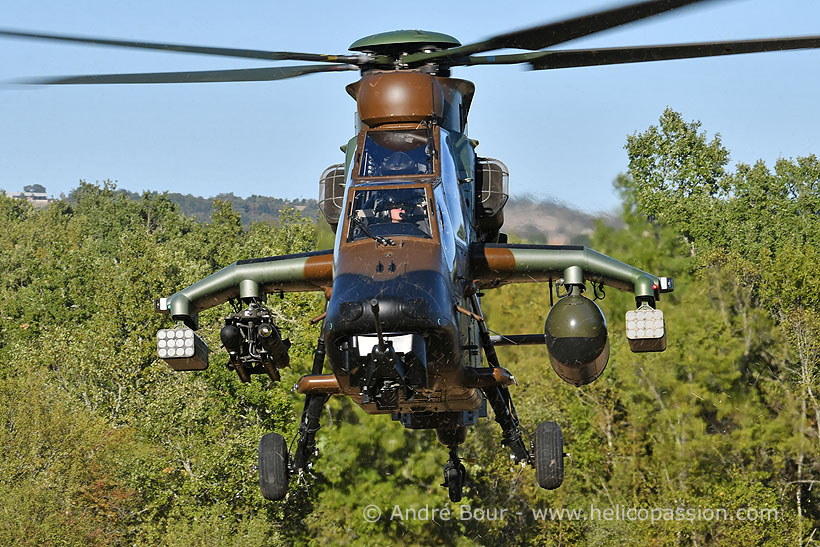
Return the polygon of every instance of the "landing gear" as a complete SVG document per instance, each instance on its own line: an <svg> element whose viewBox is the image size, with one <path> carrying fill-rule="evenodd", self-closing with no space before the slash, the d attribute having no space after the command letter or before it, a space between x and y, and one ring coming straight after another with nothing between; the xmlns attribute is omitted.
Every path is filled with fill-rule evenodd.
<svg viewBox="0 0 820 547"><path fill-rule="evenodd" d="M315 436L320 426L320 418L324 405L330 396L324 395L314 395L308 394L306 397L298 431L298 439L293 462L294 470L301 474L308 470L309 459L316 453ZM324 338L321 334L317 341L312 369L312 374L317 375L322 372L326 351ZM324 333L324 322L320 331Z"/></svg>
<svg viewBox="0 0 820 547"><path fill-rule="evenodd" d="M496 422L502 427L502 444L510 449L512 458L518 463L532 463L532 456L524 441L518 418L507 387L484 388L485 396L493 410Z"/></svg>
<svg viewBox="0 0 820 547"><path fill-rule="evenodd" d="M513 459L517 462L532 463L532 455L524 441L517 414L509 390L506 386L484 388L484 395L493 410L496 421L502 429L502 443L510 449ZM491 366L501 368L487 325L482 320L478 322L481 344L488 362ZM475 314L483 318L477 291L472 291L471 300Z"/></svg>
<svg viewBox="0 0 820 547"><path fill-rule="evenodd" d="M537 426L535 438L535 463L537 480L540 487L551 490L559 487L562 483L564 478L563 451L563 441L561 429L556 422L542 422Z"/></svg>
<svg viewBox="0 0 820 547"><path fill-rule="evenodd" d="M449 498L452 502L459 502L462 498L462 490L466 477L466 470L464 466L461 462L458 456L458 448L453 446L450 450L450 458L444 468L444 483L441 485L448 488Z"/></svg>
<svg viewBox="0 0 820 547"><path fill-rule="evenodd" d="M295 471L302 473L307 471L310 458L316 454L315 436L320 426L320 416L325 403L329 397L325 395L307 395L298 431L298 439L293 461Z"/></svg>
<svg viewBox="0 0 820 547"><path fill-rule="evenodd" d="M449 448L449 459L444 468L444 481L441 486L448 488L449 498L452 502L459 502L462 498L462 491L466 478L466 470L458 455L458 446L466 440L467 428L463 426L440 427L436 429L437 438L443 444Z"/></svg>
<svg viewBox="0 0 820 547"><path fill-rule="evenodd" d="M496 419L503 431L503 444L509 447L516 462L535 464L537 480L540 487L551 490L559 487L564 480L563 449L563 440L560 427L554 422L543 422L538 425L535 436L534 451L523 440L518 418L507 386L484 389L485 396L493 409ZM487 360L491 366L500 367L497 356L487 328L483 321L478 322L481 337L481 341ZM473 307L476 314L483 317L476 292L471 295Z"/></svg>
<svg viewBox="0 0 820 547"><path fill-rule="evenodd" d="M260 440L258 452L258 467L259 483L262 494L266 499L274 501L284 499L288 491L289 474L287 445L283 436L276 433L268 433Z"/></svg>
<svg viewBox="0 0 820 547"><path fill-rule="evenodd" d="M290 459L286 442L282 435L275 433L269 433L263 436L259 445L258 467L260 490L266 499L274 501L284 499L288 491L289 476L294 472L301 476L309 469L309 460L316 452L315 435L318 430L322 409L329 396L325 395L307 395L299 426L297 444L292 462ZM320 336L314 353L313 374L321 374L325 355L324 339Z"/></svg>

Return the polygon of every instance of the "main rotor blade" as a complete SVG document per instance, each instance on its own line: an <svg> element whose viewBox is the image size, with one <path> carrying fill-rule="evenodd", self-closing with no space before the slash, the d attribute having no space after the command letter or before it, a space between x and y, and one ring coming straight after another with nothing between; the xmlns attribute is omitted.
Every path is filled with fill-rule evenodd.
<svg viewBox="0 0 820 547"><path fill-rule="evenodd" d="M536 70L606 65L706 57L775 51L820 48L820 36L799 37L677 44L574 50L562 50L506 55L491 57L469 57L469 64L510 64L527 62Z"/></svg>
<svg viewBox="0 0 820 547"><path fill-rule="evenodd" d="M495 36L484 41L444 50L426 53L418 53L405 56L402 60L409 64L418 64L437 59L446 59L458 62L463 61L468 55L500 49L513 48L532 50L538 50L662 13L705 0L649 0L538 26Z"/></svg>
<svg viewBox="0 0 820 547"><path fill-rule="evenodd" d="M119 74L107 74L49 78L26 80L19 83L43 85L104 84L141 84L174 83L229 82L256 81L270 81L291 78L313 73L354 70L358 70L357 66L342 64L333 65L312 65L208 71Z"/></svg>
<svg viewBox="0 0 820 547"><path fill-rule="evenodd" d="M8 29L0 29L0 36L5 37L68 42L139 49L148 49L177 52L266 60L270 61L289 60L344 63L358 64L363 63L366 57L358 55L331 55L291 52L276 52L260 50L212 47L165 43L128 41L79 36L27 32Z"/></svg>

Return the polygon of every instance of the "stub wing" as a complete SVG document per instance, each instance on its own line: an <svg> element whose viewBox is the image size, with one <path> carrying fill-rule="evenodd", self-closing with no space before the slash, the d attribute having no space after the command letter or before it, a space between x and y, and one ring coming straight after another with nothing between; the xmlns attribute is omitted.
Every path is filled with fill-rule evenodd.
<svg viewBox="0 0 820 547"><path fill-rule="evenodd" d="M470 255L471 276L479 289L493 288L510 283L556 281L564 285L570 298L561 299L551 310L546 322L544 339L549 349L554 368L562 378L579 386L593 380L602 372L608 358L608 347L605 319L596 305L581 295L585 281L591 281L635 293L637 308L626 313L626 335L632 352L664 351L666 347L666 325L662 311L655 308L661 292L672 292L674 286L672 278L656 276L583 246L483 244L472 247ZM578 356L577 340L595 341L597 336L601 346L584 360ZM530 335L507 340L515 344L540 341L540 336ZM580 358L593 368L568 369L566 363L576 363ZM579 326L588 326L591 331L575 332ZM562 356L562 343L567 347Z"/></svg>
<svg viewBox="0 0 820 547"><path fill-rule="evenodd" d="M238 261L183 289L169 297L157 299L155 305L158 312L170 314L175 320L182 321L190 328L197 329L199 312L227 301L232 298L258 298L267 293L317 291L326 290L332 286L333 274L333 250L325 250L313 252Z"/></svg>
<svg viewBox="0 0 820 547"><path fill-rule="evenodd" d="M634 293L636 297L657 300L660 292L670 292L672 287L670 278L659 277L644 271L583 246L480 244L472 247L470 254L471 275L479 288L492 288L511 283L557 281L562 279L571 283L593 281Z"/></svg>

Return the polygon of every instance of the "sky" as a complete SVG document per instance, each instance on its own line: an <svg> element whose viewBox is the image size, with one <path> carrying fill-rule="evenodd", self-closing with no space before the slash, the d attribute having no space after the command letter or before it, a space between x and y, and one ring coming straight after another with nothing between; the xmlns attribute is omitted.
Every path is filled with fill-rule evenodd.
<svg viewBox="0 0 820 547"><path fill-rule="evenodd" d="M40 76L101 73L206 70L271 66L270 62L9 39L0 39L0 190L17 191L30 184L43 184L52 195L66 194L81 181L112 180L130 191L155 190L210 196L230 192L243 197L255 194L286 198L316 198L322 169L344 159L339 147L353 137L355 104L343 88L357 79L357 72L317 74L280 82L88 86L18 86L6 82ZM627 168L626 136L654 124L668 105L689 120L700 120L708 134L720 133L735 162L751 163L820 153L820 50L544 71L532 71L520 66L482 66L455 68L452 76L471 80L477 85L469 122L469 136L480 141L478 154L499 159L509 165L511 195L552 199L589 212L615 211L620 203L611 181ZM243 48L341 54L359 37L390 30L416 28L447 33L467 44L501 33L619 5L625 2L550 0L514 2L475 0L468 2L359 0L355 2L225 1L197 0L122 2L103 0L0 2L0 27L111 38ZM820 3L816 0L727 0L708 2L564 44L562 48L603 47L820 34Z"/></svg>

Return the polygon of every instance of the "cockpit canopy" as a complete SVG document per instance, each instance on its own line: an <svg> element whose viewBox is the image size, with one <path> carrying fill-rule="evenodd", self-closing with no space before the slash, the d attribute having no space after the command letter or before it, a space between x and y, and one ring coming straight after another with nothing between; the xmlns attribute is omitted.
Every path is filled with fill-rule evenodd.
<svg viewBox="0 0 820 547"><path fill-rule="evenodd" d="M352 202L351 219L347 242L370 238L376 239L383 237L394 236L432 238L427 197L424 188L369 189L361 188L355 190Z"/></svg>
<svg viewBox="0 0 820 547"><path fill-rule="evenodd" d="M360 163L359 176L364 177L389 177L433 174L433 141L424 130L389 130L387 131L370 131L366 134Z"/></svg>

